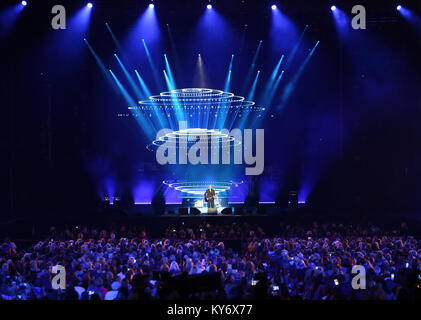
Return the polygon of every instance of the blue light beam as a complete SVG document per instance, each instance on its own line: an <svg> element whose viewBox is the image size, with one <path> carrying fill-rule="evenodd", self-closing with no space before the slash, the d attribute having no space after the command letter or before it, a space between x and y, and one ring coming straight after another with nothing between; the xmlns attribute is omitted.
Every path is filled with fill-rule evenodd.
<svg viewBox="0 0 421 320"><path fill-rule="evenodd" d="M176 89L177 88L175 80L172 72L171 69L168 59L166 54L164 54L165 64L166 68L166 72L168 76L169 80L171 83L172 88Z"/></svg>
<svg viewBox="0 0 421 320"><path fill-rule="evenodd" d="M271 17L270 40L270 45L274 52L288 52L297 39L298 31L296 25L292 22L290 18L285 15L281 10L276 9L271 11Z"/></svg>
<svg viewBox="0 0 421 320"><path fill-rule="evenodd" d="M259 41L259 43L252 61L252 63L250 67L244 82L243 87L241 91L244 96L246 91L249 85L252 75L254 72L259 53L261 49L262 43L262 41Z"/></svg>
<svg viewBox="0 0 421 320"><path fill-rule="evenodd" d="M296 73L292 79L287 85L284 90L283 94L281 98L281 102L278 107L278 110L280 110L284 107L295 88L305 68L309 62L316 49L320 42L318 40Z"/></svg>
<svg viewBox="0 0 421 320"><path fill-rule="evenodd" d="M277 76L283 60L284 59L284 55L282 55L274 69L264 88L263 93L260 100L261 101L261 105L269 106L271 102L268 98L269 98L269 94L271 91L277 78Z"/></svg>
<svg viewBox="0 0 421 320"><path fill-rule="evenodd" d="M112 38L112 39L116 46L119 52L122 52L121 44L120 43L115 35L112 30L108 23L105 23L106 26Z"/></svg>
<svg viewBox="0 0 421 320"><path fill-rule="evenodd" d="M347 37L348 33L349 33L351 22L350 24L350 19L347 14L343 11L337 8L334 10L332 10L332 14L334 18L334 20L336 31L340 40L342 40Z"/></svg>
<svg viewBox="0 0 421 320"><path fill-rule="evenodd" d="M92 12L92 8L87 5L86 5L82 8L70 19L68 29L71 30L76 33L83 35L85 35L89 27L91 14Z"/></svg>
<svg viewBox="0 0 421 320"><path fill-rule="evenodd" d="M287 70L295 57L299 47L301 43L305 33L307 31L308 27L308 25L306 25L298 40L291 53L288 57L286 63L285 70Z"/></svg>
<svg viewBox="0 0 421 320"><path fill-rule="evenodd" d="M9 34L15 25L17 21L20 16L20 14L25 6L19 3L0 12L0 37L4 37Z"/></svg>
<svg viewBox="0 0 421 320"><path fill-rule="evenodd" d="M120 92L117 87L115 83L109 73L107 69L101 59L89 43L85 37L84 41L94 58L100 69L105 76L108 81L116 93L120 94Z"/></svg>
<svg viewBox="0 0 421 320"><path fill-rule="evenodd" d="M141 91L128 71L122 62L119 58L117 54L114 54L114 56L117 60L121 68L129 83L136 95L137 100L138 99L142 99L143 97L143 95Z"/></svg>
<svg viewBox="0 0 421 320"><path fill-rule="evenodd" d="M145 118L144 114L137 108L134 108L130 109L134 116L136 120L139 124L142 130L146 134L149 139L154 139L154 134L156 130ZM109 71L118 87L122 94L125 100L129 107L137 107L138 105L133 99L112 71L113 70L109 70Z"/></svg>
<svg viewBox="0 0 421 320"><path fill-rule="evenodd" d="M234 56L234 54L232 54L231 59L229 66L227 76L224 85L224 92L229 92L230 82L231 80L232 68Z"/></svg>
<svg viewBox="0 0 421 320"><path fill-rule="evenodd" d="M153 77L155 81L158 88L158 89L162 89L162 84L156 68L150 53L146 43L145 39L142 39L142 41L147 57L149 63L152 70Z"/></svg>
<svg viewBox="0 0 421 320"><path fill-rule="evenodd" d="M420 38L421 38L421 18L414 12L405 7L401 6L400 5L400 9L398 9L399 13L405 18L405 20L409 22L409 23L417 33Z"/></svg>

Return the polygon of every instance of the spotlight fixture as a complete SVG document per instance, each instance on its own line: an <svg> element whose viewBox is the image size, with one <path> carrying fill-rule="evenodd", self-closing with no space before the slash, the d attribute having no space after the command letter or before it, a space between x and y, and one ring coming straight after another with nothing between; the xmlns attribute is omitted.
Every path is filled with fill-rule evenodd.
<svg viewBox="0 0 421 320"><path fill-rule="evenodd" d="M207 9L212 9L212 5L210 4L208 4L207 7Z"/></svg>
<svg viewBox="0 0 421 320"><path fill-rule="evenodd" d="M149 6L149 8L153 9L154 8L154 4L152 3L150 3Z"/></svg>
<svg viewBox="0 0 421 320"><path fill-rule="evenodd" d="M331 6L331 11L335 11L336 10L336 6L332 5L334 6Z"/></svg>
<svg viewBox="0 0 421 320"><path fill-rule="evenodd" d="M399 4L396 8L398 11L402 9L402 6L400 5Z"/></svg>
<svg viewBox="0 0 421 320"><path fill-rule="evenodd" d="M272 10L276 10L277 8L277 7L274 3L271 7Z"/></svg>
<svg viewBox="0 0 421 320"><path fill-rule="evenodd" d="M26 6L27 5L27 1L23 1L20 3L24 6Z"/></svg>
<svg viewBox="0 0 421 320"><path fill-rule="evenodd" d="M90 8L94 7L93 6L93 5L90 1L88 4L87 2L87 7Z"/></svg>

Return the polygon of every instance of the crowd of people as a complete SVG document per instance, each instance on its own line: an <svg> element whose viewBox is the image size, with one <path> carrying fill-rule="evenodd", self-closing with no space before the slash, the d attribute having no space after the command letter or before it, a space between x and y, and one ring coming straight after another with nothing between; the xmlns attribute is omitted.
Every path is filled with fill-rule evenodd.
<svg viewBox="0 0 421 320"><path fill-rule="evenodd" d="M408 234L406 225L386 231L372 225L362 226L335 224L313 224L307 227L296 225L280 225L277 233L269 236L261 228L244 223L226 225L201 224L194 226L181 225L167 228L162 238L150 238L145 228L140 226L112 226L108 228L68 227L61 229L51 228L47 239L32 244L16 243L6 238L1 245L0 269L0 299L7 300L58 300L91 300L198 299L265 299L308 300L377 299L381 300L414 299L420 296L421 262L421 240ZM365 289L355 289L352 285L352 268L356 265L363 266L366 275ZM54 274L52 268L57 265L65 266L65 289L55 289L52 285ZM196 281L188 282L193 276ZM365 287L360 279L359 286Z"/></svg>

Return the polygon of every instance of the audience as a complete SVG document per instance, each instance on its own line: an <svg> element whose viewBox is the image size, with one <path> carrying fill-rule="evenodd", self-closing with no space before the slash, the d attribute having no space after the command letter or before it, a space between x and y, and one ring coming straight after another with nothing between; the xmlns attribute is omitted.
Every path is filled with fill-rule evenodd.
<svg viewBox="0 0 421 320"><path fill-rule="evenodd" d="M276 299L302 300L371 299L382 300L413 299L418 297L421 269L421 241L408 235L404 223L398 230L386 231L374 226L357 226L337 224L313 224L308 227L293 225L281 225L277 233L269 236L260 228L243 223L234 225L209 225L168 227L163 238L155 239L148 237L146 228L134 226L111 227L106 229L79 227L59 229L52 227L48 238L31 245L17 245L8 238L1 244L0 261L0 298L6 300L57 300L137 300L185 298L196 299ZM176 282L198 274L217 275L220 280L217 289L188 292ZM366 290L356 290L351 287L353 265L362 265L366 271ZM63 265L66 271L66 290L56 290L52 289L52 268L56 265Z"/></svg>

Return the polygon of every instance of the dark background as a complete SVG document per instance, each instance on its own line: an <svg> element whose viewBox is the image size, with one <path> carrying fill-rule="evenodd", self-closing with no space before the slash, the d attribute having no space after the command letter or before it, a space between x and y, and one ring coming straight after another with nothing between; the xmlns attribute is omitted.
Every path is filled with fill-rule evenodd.
<svg viewBox="0 0 421 320"><path fill-rule="evenodd" d="M196 25L205 9L206 1L155 1L155 6L162 34L160 46L150 51L158 56L170 47L164 25L169 22L180 57L178 64L171 60L179 87L191 87L197 53L203 54L211 87L222 88L231 54L238 54L233 70L232 92L240 94L241 85L259 40L264 43L258 63L263 75L269 75L282 52L270 44L270 6L273 2L296 24L300 33L306 24L310 25L290 73L296 70L316 41L320 44L283 110L270 112L264 123L266 142L266 176L276 175L276 196L282 206L289 190L300 190L303 184L311 183L311 192L307 200L307 207L342 213L411 214L420 210L421 171L419 165L421 158L421 128L420 69L421 37L397 11L395 1L338 1L334 4L350 14L352 5L361 4L367 8L368 30L352 32L343 44L339 41L330 8L332 1L217 1L212 4L229 24L229 31L210 45L196 30ZM118 120L116 114L126 108L123 99L113 91L81 39L67 39L51 28L51 8L55 1L31 1L21 14L12 31L2 35L0 51L1 71L0 83L1 103L1 169L0 215L6 216L79 215L94 209L98 200L98 183L105 174L114 175L118 181L129 181L141 162L154 162L154 156L145 151L144 146L148 142L132 120ZM104 25L108 21L118 38L123 38L148 5L147 1L95 1L87 37L107 65L116 66L112 56L116 48ZM63 1L69 17L84 5L85 1ZM421 15L420 1L406 1L404 5ZM239 46L244 24L248 24L245 47ZM153 87L152 76L146 71L146 81L151 84L154 95L161 89ZM0 5L6 7L17 2L5 0ZM275 107L282 93L282 86L275 97Z"/></svg>

